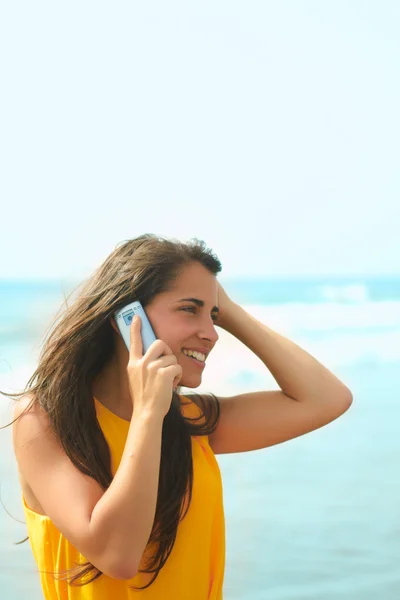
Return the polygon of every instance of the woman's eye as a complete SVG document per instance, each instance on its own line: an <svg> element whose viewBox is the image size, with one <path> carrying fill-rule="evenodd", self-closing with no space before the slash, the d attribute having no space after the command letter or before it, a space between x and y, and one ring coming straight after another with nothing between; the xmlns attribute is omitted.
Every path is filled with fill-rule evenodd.
<svg viewBox="0 0 400 600"><path fill-rule="evenodd" d="M189 311L195 313L196 313L197 308L195 307L185 307L180 310ZM213 314L212 313L211 317L214 322L217 320L218 316L219 315Z"/></svg>

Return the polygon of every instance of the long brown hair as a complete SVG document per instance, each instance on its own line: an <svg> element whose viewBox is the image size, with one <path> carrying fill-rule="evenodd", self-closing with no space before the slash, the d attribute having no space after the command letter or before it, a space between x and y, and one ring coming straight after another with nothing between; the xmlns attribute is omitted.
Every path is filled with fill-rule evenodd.
<svg viewBox="0 0 400 600"><path fill-rule="evenodd" d="M36 403L46 411L53 431L70 460L80 471L96 480L105 491L112 482L110 450L97 419L92 390L93 381L114 354L114 338L110 319L115 311L138 298L144 307L158 294L168 290L184 266L197 261L215 275L221 271L221 263L214 253L206 247L204 242L195 238L187 243L150 234L145 234L119 244L83 286L71 305L67 307L58 319L43 345L36 370L21 393L4 395L20 398L28 393L32 399L26 410ZM153 526L148 543L155 543L157 550L142 573L155 573L150 582L140 589L146 589L154 582L173 549L179 523L185 517L191 501L193 478L191 435L208 435L214 431L219 419L219 403L211 393L207 402L198 394L196 401L202 412L201 420L184 418L181 411L180 387L173 395L170 409L163 421L160 470L157 504ZM88 561L67 572L76 574L62 577L72 585L86 585L104 574Z"/></svg>

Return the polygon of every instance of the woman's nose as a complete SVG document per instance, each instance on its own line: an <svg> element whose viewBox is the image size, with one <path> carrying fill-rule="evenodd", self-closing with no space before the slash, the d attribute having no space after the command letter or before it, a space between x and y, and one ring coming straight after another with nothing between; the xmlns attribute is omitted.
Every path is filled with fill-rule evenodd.
<svg viewBox="0 0 400 600"><path fill-rule="evenodd" d="M212 321L207 321L207 322L203 327L199 335L199 337L204 338L202 339L207 339L213 343L214 344L218 341L219 337L219 336L217 332L213 321L211 320Z"/></svg>

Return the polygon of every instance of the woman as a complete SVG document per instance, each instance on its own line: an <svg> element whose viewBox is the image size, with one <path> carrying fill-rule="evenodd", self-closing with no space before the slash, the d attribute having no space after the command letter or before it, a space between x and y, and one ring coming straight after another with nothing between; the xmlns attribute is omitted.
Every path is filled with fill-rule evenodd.
<svg viewBox="0 0 400 600"><path fill-rule="evenodd" d="M144 598L148 599L201 600L222 598L225 552L224 518L221 479L215 454L249 451L276 444L321 427L345 412L353 400L349 389L309 354L261 323L228 297L216 278L222 267L217 257L198 240L184 243L147 234L121 244L94 273L56 325L43 348L38 367L16 407L13 436L30 542L40 573L45 598L58 599ZM181 396L179 384L193 389L199 386L207 357L219 339L216 325L230 332L259 357L274 376L281 389L217 398L211 394ZM130 350L125 346L113 316L116 310L139 298L158 338L143 356L139 317L132 322Z"/></svg>

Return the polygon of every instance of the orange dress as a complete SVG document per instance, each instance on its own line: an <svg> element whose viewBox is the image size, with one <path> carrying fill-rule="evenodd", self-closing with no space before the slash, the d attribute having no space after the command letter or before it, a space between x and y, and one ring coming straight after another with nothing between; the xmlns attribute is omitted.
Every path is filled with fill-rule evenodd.
<svg viewBox="0 0 400 600"><path fill-rule="evenodd" d="M154 583L147 589L139 591L134 590L128 586L144 586L153 575L139 573L131 580L118 580L103 574L95 581L80 587L70 585L65 581L55 579L44 571L60 572L75 566L75 561L83 562L87 559L61 534L50 519L31 510L22 495L23 505L31 547L39 572L45 600L138 600L221 600L225 565L225 526L221 474L214 454L208 442L208 436L192 436L193 474L193 488L191 504L185 518L179 524L173 550ZM114 476L121 460L129 428L129 422L119 417L94 399L98 420L110 448L112 462L111 467ZM183 414L189 417L200 416L200 409L191 401L186 405L182 405ZM181 395L186 404L189 399Z"/></svg>

